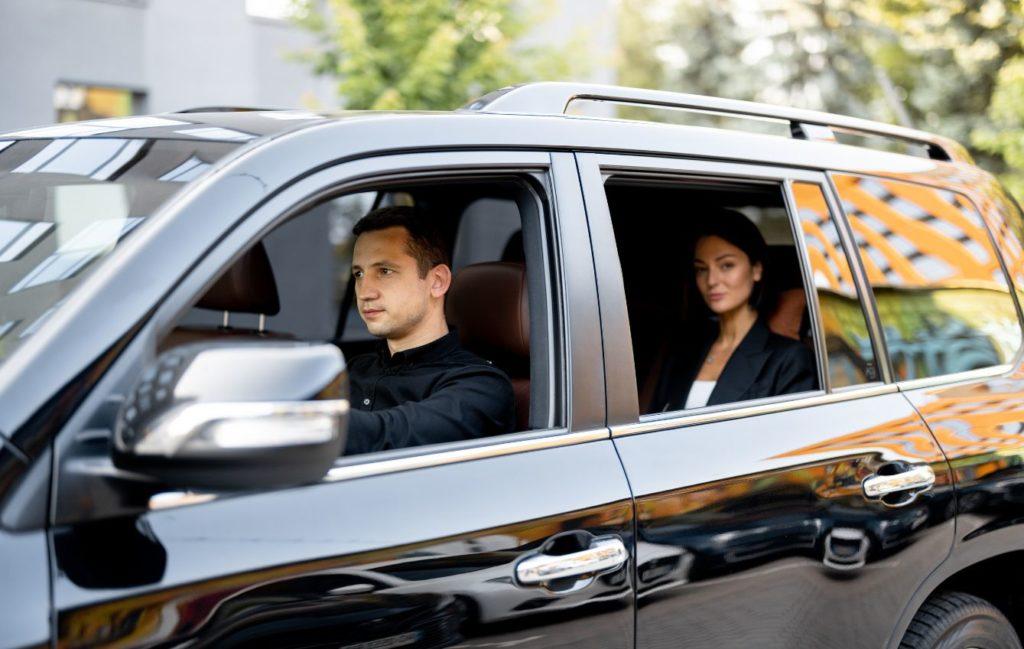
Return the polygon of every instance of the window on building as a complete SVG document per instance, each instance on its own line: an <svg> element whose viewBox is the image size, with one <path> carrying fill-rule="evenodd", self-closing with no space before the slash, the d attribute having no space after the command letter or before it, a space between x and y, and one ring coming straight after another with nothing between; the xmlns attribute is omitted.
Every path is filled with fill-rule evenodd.
<svg viewBox="0 0 1024 649"><path fill-rule="evenodd" d="M297 17L299 10L298 2L295 0L246 0L245 4L246 12L249 16L273 20L287 21Z"/></svg>
<svg viewBox="0 0 1024 649"><path fill-rule="evenodd" d="M68 122L102 118L123 117L145 112L145 93L126 88L95 86L60 81L54 89L54 105L58 122Z"/></svg>

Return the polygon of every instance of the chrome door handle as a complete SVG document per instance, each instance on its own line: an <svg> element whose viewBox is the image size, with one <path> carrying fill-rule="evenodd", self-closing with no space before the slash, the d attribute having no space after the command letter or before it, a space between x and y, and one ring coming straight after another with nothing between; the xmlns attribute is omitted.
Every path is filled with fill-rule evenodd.
<svg viewBox="0 0 1024 649"><path fill-rule="evenodd" d="M914 490L920 491L931 488L935 482L935 473L929 465L919 465L902 472L890 475L873 475L865 479L862 484L864 493L868 498L879 498L895 493Z"/></svg>
<svg viewBox="0 0 1024 649"><path fill-rule="evenodd" d="M555 555L539 554L524 559L517 564L515 570L516 578L521 585L539 585L564 578L583 577L619 568L626 562L628 555L626 548L621 539L617 538L596 539L590 547L584 550L564 555Z"/></svg>

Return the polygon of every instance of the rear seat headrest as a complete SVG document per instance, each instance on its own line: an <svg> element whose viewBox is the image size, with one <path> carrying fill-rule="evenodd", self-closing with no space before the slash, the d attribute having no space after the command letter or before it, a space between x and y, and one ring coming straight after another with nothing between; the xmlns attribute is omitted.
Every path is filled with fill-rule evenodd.
<svg viewBox="0 0 1024 649"><path fill-rule="evenodd" d="M457 329L461 343L470 349L490 353L496 352L529 359L529 309L524 264L509 262L487 262L466 266L455 276L446 301L446 314L450 324Z"/></svg>
<svg viewBox="0 0 1024 649"><path fill-rule="evenodd" d="M257 243L230 267L195 305L200 308L223 311L271 315L277 314L280 310L279 298L275 280L268 256L262 243Z"/></svg>

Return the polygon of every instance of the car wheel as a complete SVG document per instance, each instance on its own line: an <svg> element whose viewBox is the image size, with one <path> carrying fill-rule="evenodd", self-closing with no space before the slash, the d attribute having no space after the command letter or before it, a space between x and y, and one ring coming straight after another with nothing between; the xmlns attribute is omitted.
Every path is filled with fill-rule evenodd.
<svg viewBox="0 0 1024 649"><path fill-rule="evenodd" d="M900 645L900 649L1021 649L1021 643L1013 627L1000 610L987 601L973 595L957 592L948 592L928 599L914 617Z"/></svg>

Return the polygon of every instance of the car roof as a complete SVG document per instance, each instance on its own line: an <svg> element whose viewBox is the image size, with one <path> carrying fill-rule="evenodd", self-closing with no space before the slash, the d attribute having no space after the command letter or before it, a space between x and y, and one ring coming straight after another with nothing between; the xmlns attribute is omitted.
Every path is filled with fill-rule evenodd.
<svg viewBox="0 0 1024 649"><path fill-rule="evenodd" d="M104 137L170 139L191 139L215 141L244 142L261 137L274 135L342 116L344 112L332 115L297 109L273 110L254 110L238 109L230 111L212 109L207 112L194 112L168 113L70 122L21 130L0 134L0 139L100 138Z"/></svg>
<svg viewBox="0 0 1024 649"><path fill-rule="evenodd" d="M948 138L909 128L840 115L767 104L680 93L602 85L559 82L537 82L502 88L471 102L454 112L399 111L318 111L299 109L268 109L231 106L210 106L187 109L172 113L73 122L0 134L0 138L116 137L120 138L197 139L240 143L293 131L328 121L345 121L362 116L433 115L517 116L529 119L552 118L619 122L638 121L572 114L569 105L579 100L651 108L667 108L716 115L788 122L792 138L774 136L779 142L799 140L838 143L837 134L851 134L912 143L923 147L928 158L973 166L973 161L963 146ZM718 127L721 133L743 133ZM852 146L856 149L872 150L871 146Z"/></svg>

